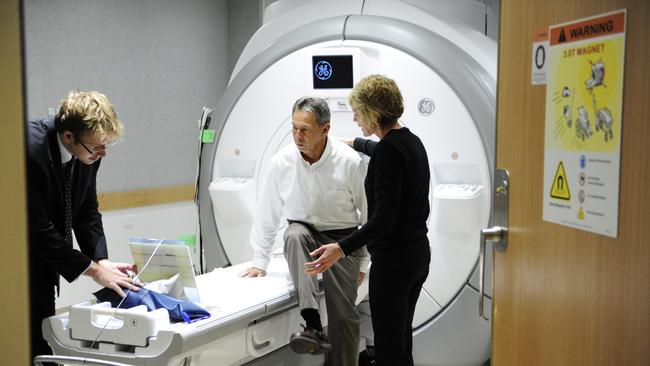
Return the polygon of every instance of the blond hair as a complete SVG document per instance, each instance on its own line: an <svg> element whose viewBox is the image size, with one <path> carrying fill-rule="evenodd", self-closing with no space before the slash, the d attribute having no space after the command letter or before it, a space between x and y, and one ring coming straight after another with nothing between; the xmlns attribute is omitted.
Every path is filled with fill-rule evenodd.
<svg viewBox="0 0 650 366"><path fill-rule="evenodd" d="M61 132L65 130L72 132L76 137L80 137L83 133L88 133L93 135L108 136L114 139L119 139L123 131L123 126L107 97L103 94L95 91L84 92L76 91L72 91L68 95L60 104L55 119L57 126L57 131Z"/></svg>
<svg viewBox="0 0 650 366"><path fill-rule="evenodd" d="M395 81L382 75L371 75L362 79L356 84L348 97L348 101L353 110L357 113L374 128L378 126L383 127L387 127L394 123L400 118L404 111L403 100L401 93Z"/></svg>

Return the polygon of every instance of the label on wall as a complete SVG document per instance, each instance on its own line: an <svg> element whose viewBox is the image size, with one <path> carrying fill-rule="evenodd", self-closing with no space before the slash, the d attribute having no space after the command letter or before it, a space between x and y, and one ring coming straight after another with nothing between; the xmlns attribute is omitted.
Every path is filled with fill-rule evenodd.
<svg viewBox="0 0 650 366"><path fill-rule="evenodd" d="M612 237L617 237L618 219L624 64L625 56L625 28L626 10L610 13L549 27L549 46L547 58L547 87L546 91L543 220Z"/></svg>
<svg viewBox="0 0 650 366"><path fill-rule="evenodd" d="M547 58L549 46L548 35L548 29L541 29L534 32L533 37L532 57L531 58L532 63L531 68L531 85L543 85L547 83Z"/></svg>

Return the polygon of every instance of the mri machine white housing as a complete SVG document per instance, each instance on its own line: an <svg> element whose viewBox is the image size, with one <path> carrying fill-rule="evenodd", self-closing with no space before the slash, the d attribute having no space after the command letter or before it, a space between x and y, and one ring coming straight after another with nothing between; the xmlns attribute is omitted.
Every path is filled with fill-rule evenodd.
<svg viewBox="0 0 650 366"><path fill-rule="evenodd" d="M250 260L252 253L248 243L251 221L271 156L282 147L292 142L290 132L290 107L299 96L311 94L328 98L332 112L332 135L350 137L360 135L345 101L350 89L314 89L311 84L311 55L350 54L354 56L354 81L373 73L385 74L396 80L404 95L405 112L401 120L422 139L428 152L432 177L429 235L432 252L430 272L418 303L414 325L414 357L418 365L457 365L480 364L489 358L490 342L490 323L479 319L476 267L479 249L479 231L488 225L490 215L494 150L496 83L496 42L461 23L444 21L418 7L399 1L353 1L309 2L281 1L274 5L282 9L255 34L242 54L227 90L215 111L210 128L217 130L218 142L203 147L199 187L201 231L207 269ZM419 114L417 106L424 97L433 100L436 107L432 115ZM366 321L363 333L371 339L371 329Z"/></svg>

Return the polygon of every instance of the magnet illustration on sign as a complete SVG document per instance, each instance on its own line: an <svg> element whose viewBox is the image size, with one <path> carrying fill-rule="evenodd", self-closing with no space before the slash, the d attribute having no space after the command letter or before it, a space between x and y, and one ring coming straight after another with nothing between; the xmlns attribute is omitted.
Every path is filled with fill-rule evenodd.
<svg viewBox="0 0 650 366"><path fill-rule="evenodd" d="M566 172L562 161L560 161L558 165L551 189L550 196L553 198L564 200L570 200L571 196Z"/></svg>

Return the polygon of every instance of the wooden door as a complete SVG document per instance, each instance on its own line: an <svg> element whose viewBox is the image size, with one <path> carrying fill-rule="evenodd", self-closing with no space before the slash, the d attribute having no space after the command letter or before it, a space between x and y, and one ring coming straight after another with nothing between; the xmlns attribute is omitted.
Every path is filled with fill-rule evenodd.
<svg viewBox="0 0 650 366"><path fill-rule="evenodd" d="M0 292L3 296L0 318L0 365L31 365L29 347L29 313L28 292L26 198L24 147L23 89L21 35L20 0L0 1L0 99L1 107L0 126L2 130L0 134L0 207L0 230L2 261L0 268Z"/></svg>
<svg viewBox="0 0 650 366"><path fill-rule="evenodd" d="M512 365L650 365L650 147L650 0L603 0L501 0L497 125L497 166L510 171L510 220L509 247L505 253L495 253L492 364L497 366ZM542 221L544 141L545 86L531 86L531 68L532 38L534 30L623 8L627 8L627 30L622 131L618 238L614 239Z"/></svg>

